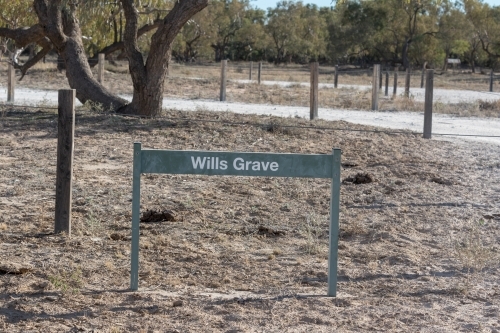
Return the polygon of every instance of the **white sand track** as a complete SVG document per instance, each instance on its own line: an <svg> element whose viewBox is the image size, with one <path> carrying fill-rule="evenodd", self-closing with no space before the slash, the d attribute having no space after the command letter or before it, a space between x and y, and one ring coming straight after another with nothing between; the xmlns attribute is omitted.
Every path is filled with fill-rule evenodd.
<svg viewBox="0 0 500 333"><path fill-rule="evenodd" d="M469 140L492 143L500 146L500 118L459 117L450 115L433 114L433 138L451 140ZM235 103L210 100L192 100L165 98L162 105L166 108L190 111L199 110L232 112L246 114L263 114L284 117L296 117L309 118L309 107ZM406 129L418 132L423 132L423 113L398 111L384 112L346 110L319 108L319 118L329 120L342 120L354 123L375 126L390 129ZM15 105L43 105L52 106L57 105L57 91L34 90L20 88L15 90ZM455 103L459 101L471 101L479 99L487 100L500 99L500 94L475 92L459 90L436 89L434 93L435 99L447 103ZM412 89L411 93L417 99L423 98L424 89ZM457 137L451 136L441 136L436 134L478 135L476 136ZM285 85L291 83L285 82L266 81L265 84L276 84ZM367 86L352 86L351 88L361 89L368 88ZM2 95L6 96L5 87L0 87L3 91ZM121 96L130 100L132 96ZM5 103L5 96L0 101ZM480 137L482 136L498 136L496 137Z"/></svg>

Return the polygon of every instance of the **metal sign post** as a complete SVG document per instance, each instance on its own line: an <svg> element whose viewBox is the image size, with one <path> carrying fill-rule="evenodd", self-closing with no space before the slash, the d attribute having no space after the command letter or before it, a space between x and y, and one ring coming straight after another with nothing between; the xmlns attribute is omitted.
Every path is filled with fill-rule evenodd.
<svg viewBox="0 0 500 333"><path fill-rule="evenodd" d="M132 228L131 261L131 290L138 290L139 274L139 234L140 212L140 179L142 173L218 175L316 178L332 178L330 209L330 228L328 278L328 296L336 297L338 250L339 226L340 170L341 149L333 149L332 155L309 154L311 155L240 152L188 151L142 149L141 143L134 143L133 173Z"/></svg>

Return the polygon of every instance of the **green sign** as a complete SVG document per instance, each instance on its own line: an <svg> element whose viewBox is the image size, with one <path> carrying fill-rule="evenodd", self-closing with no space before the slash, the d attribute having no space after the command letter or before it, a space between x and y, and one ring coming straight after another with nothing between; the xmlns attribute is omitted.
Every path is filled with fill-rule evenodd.
<svg viewBox="0 0 500 333"><path fill-rule="evenodd" d="M332 155L318 154L289 154L237 152L191 151L161 150L142 149L140 143L134 143L133 183L132 224L131 275L131 290L138 290L139 250L140 181L141 174L146 173L177 174L222 175L247 176L285 177L332 178L330 226L330 243L328 281L328 296L336 296L339 220L340 174L340 149L333 149Z"/></svg>
<svg viewBox="0 0 500 333"><path fill-rule="evenodd" d="M289 154L233 152L174 151L150 150L141 150L141 173L181 174L218 175L251 176L286 177L298 177L331 178L332 174L331 163L332 155L307 155Z"/></svg>

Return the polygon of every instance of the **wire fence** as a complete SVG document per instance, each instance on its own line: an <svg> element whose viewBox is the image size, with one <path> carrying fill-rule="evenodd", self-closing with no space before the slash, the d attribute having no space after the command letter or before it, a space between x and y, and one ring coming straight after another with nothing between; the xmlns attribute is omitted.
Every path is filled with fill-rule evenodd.
<svg viewBox="0 0 500 333"><path fill-rule="evenodd" d="M189 62L183 63L171 62L169 70L169 78L189 78L216 79L220 78L220 63L214 62ZM285 64L277 65L265 62L262 68L262 81L279 81L284 78L292 82L307 82L310 69L309 65ZM479 85L475 91L489 91L490 73L485 74L477 73L449 70L445 72L436 73L436 77L443 74L446 79L440 78L441 88L447 88L464 87L471 83ZM361 76L371 77L373 71L372 67L358 68L351 66L339 66L338 71L340 84L364 84L357 79ZM257 73L258 62L253 62L253 66L248 62L228 62L228 69L229 79L248 79L252 67L253 75ZM111 72L120 73L128 73L128 62L124 60L106 60L106 69ZM327 82L332 81L335 74L335 66L323 65L319 67L320 82ZM412 87L420 87L422 69L411 69L410 74ZM53 65L54 69L58 63L65 64L60 60L52 58L46 61L44 66ZM382 67L381 74L389 73L391 80L395 72L393 67ZM406 75L405 71L397 71L399 74L398 85L404 84L404 80ZM500 82L500 75L494 73L493 80L498 86ZM8 63L8 60L2 60L0 63ZM369 78L363 83L369 85Z"/></svg>
<svg viewBox="0 0 500 333"><path fill-rule="evenodd" d="M186 123L196 123L200 124L213 123L229 126L252 126L258 128L276 131L284 129L309 130L340 131L348 132L369 133L386 134L393 135L398 134L403 135L422 136L423 132L407 130L370 129L357 129L346 127L336 127L314 126L288 125L280 123L270 122L265 123L249 122L236 122L206 118L200 119L196 119L181 117L160 116L155 118L160 120L185 122ZM58 110L57 107L10 104L0 104L0 109L10 108L11 109L17 109L16 113L22 113L21 109L25 109L24 114L33 116L33 112L25 111L31 109L54 110ZM435 136L472 137L489 138L500 138L500 135L461 134L451 133L431 133ZM111 115L126 118L133 118L142 119L145 117L133 115L125 115L113 113L98 112L102 115ZM79 111L93 112L93 110L81 107ZM55 114L49 117L56 117Z"/></svg>
<svg viewBox="0 0 500 333"><path fill-rule="evenodd" d="M491 94L489 90L490 80L493 80L493 87L500 88L500 75L489 75L474 73L455 73L451 72L437 72L435 82L435 88L442 89L451 89L473 91ZM334 66L319 66L319 83L324 84L334 84L336 75L339 87L356 85L361 86L370 86L373 73L373 68L361 69L339 69L337 75ZM310 69L308 65L277 66L265 63L262 68L261 81L271 85L275 82L290 82L291 84L309 82ZM183 79L190 78L213 79L218 80L220 76L220 64L200 65L194 65L190 63L172 65L169 74L169 79ZM242 65L228 63L228 80L238 81L249 80L251 75L253 81L257 80L258 70L253 63L252 70L249 64ZM421 88L422 76L422 69L410 71L410 88ZM389 85L392 89L394 85L394 69L381 71L384 86L386 72L389 76ZM407 73L403 71L395 71L398 73L397 86L404 87Z"/></svg>
<svg viewBox="0 0 500 333"><path fill-rule="evenodd" d="M227 101L251 104L263 104L305 107L310 106L310 64L298 65L294 64L276 65L264 63L260 67L258 62L229 62L227 66ZM434 112L468 116L500 117L500 92L489 91L492 75L450 72L436 72L434 78ZM318 103L320 108L339 109L370 110L372 98L371 89L373 78L373 68L338 67L322 65L318 69L320 86ZM163 96L169 98L217 100L219 96L221 73L221 63L210 62L198 63L174 63L170 65ZM423 75L422 68L410 71L410 88L407 99L405 90L406 72L387 67L381 71L379 111L423 111L425 89L421 89ZM53 58L33 69L33 75L28 74L20 81L16 81L16 89L25 88L32 89L41 87L53 90L70 88L63 73L58 73L56 67L57 59ZM106 71L103 75L103 84L111 93L132 95L133 90L127 61L118 60L113 62L105 61ZM493 75L493 88L499 88L500 75ZM98 70L97 66L93 68L95 76Z"/></svg>

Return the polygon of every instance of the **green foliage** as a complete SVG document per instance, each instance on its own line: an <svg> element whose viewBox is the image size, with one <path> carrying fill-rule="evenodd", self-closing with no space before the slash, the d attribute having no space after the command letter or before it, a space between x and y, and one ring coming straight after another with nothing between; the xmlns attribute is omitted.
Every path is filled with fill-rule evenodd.
<svg viewBox="0 0 500 333"><path fill-rule="evenodd" d="M235 42L231 45L237 49L236 57L232 59L246 59L244 60L262 59L263 52L269 44L270 40L264 29L265 13L263 10L255 9L250 9L245 12L245 16L243 18L242 27L235 33Z"/></svg>
<svg viewBox="0 0 500 333"><path fill-rule="evenodd" d="M197 57L208 57L211 53L211 49L206 37L207 35L208 29L207 25L210 19L208 10L203 10L195 15L194 17L185 24L181 31L177 36L174 42L172 56L179 61L188 61Z"/></svg>
<svg viewBox="0 0 500 333"><path fill-rule="evenodd" d="M475 37L480 41L482 49L491 57L496 59L500 58L500 7L493 7L493 8L479 0L463 0L464 8L466 15L468 21L472 24Z"/></svg>
<svg viewBox="0 0 500 333"><path fill-rule="evenodd" d="M362 2L358 1L345 1L337 5L337 18L329 24L331 52L333 52L336 59L341 62L348 62L354 57L358 57L366 55L379 43L384 40L380 34L388 23L388 13L387 9L379 6L378 3L367 1Z"/></svg>
<svg viewBox="0 0 500 333"><path fill-rule="evenodd" d="M209 6L189 20L175 40L172 50L173 57L179 61L190 61L194 59L269 60L277 63L292 62L326 61L336 63L370 64L374 62L397 63L420 65L426 62L435 67L446 67L446 58L457 57L468 64L486 64L500 57L500 7L491 7L480 0L337 0L332 7L319 8L314 5L306 5L301 1L282 0L266 11L252 7L251 0L212 0ZM63 5L74 12L80 24L87 55L92 56L110 44L121 41L125 22L120 1L87 0L78 2L63 0ZM5 27L14 28L29 26L36 23L37 19L33 12L32 0L0 0L0 20ZM139 13L139 26L153 23L156 19L163 18L174 4L174 0L136 0L136 6ZM139 47L147 55L152 31L139 38Z"/></svg>
<svg viewBox="0 0 500 333"><path fill-rule="evenodd" d="M277 3L276 9L268 8L268 21L265 28L271 39L270 48L276 63L295 60L302 62L307 62L311 59L317 60L320 57L325 56L327 45L326 45L328 34L324 17L319 15L319 11L317 6L311 5L304 6L301 1L297 2L283 0Z"/></svg>
<svg viewBox="0 0 500 333"><path fill-rule="evenodd" d="M14 28L18 28L32 25L37 23L37 18L32 6L32 0L0 0L0 18L1 26L16 29Z"/></svg>

